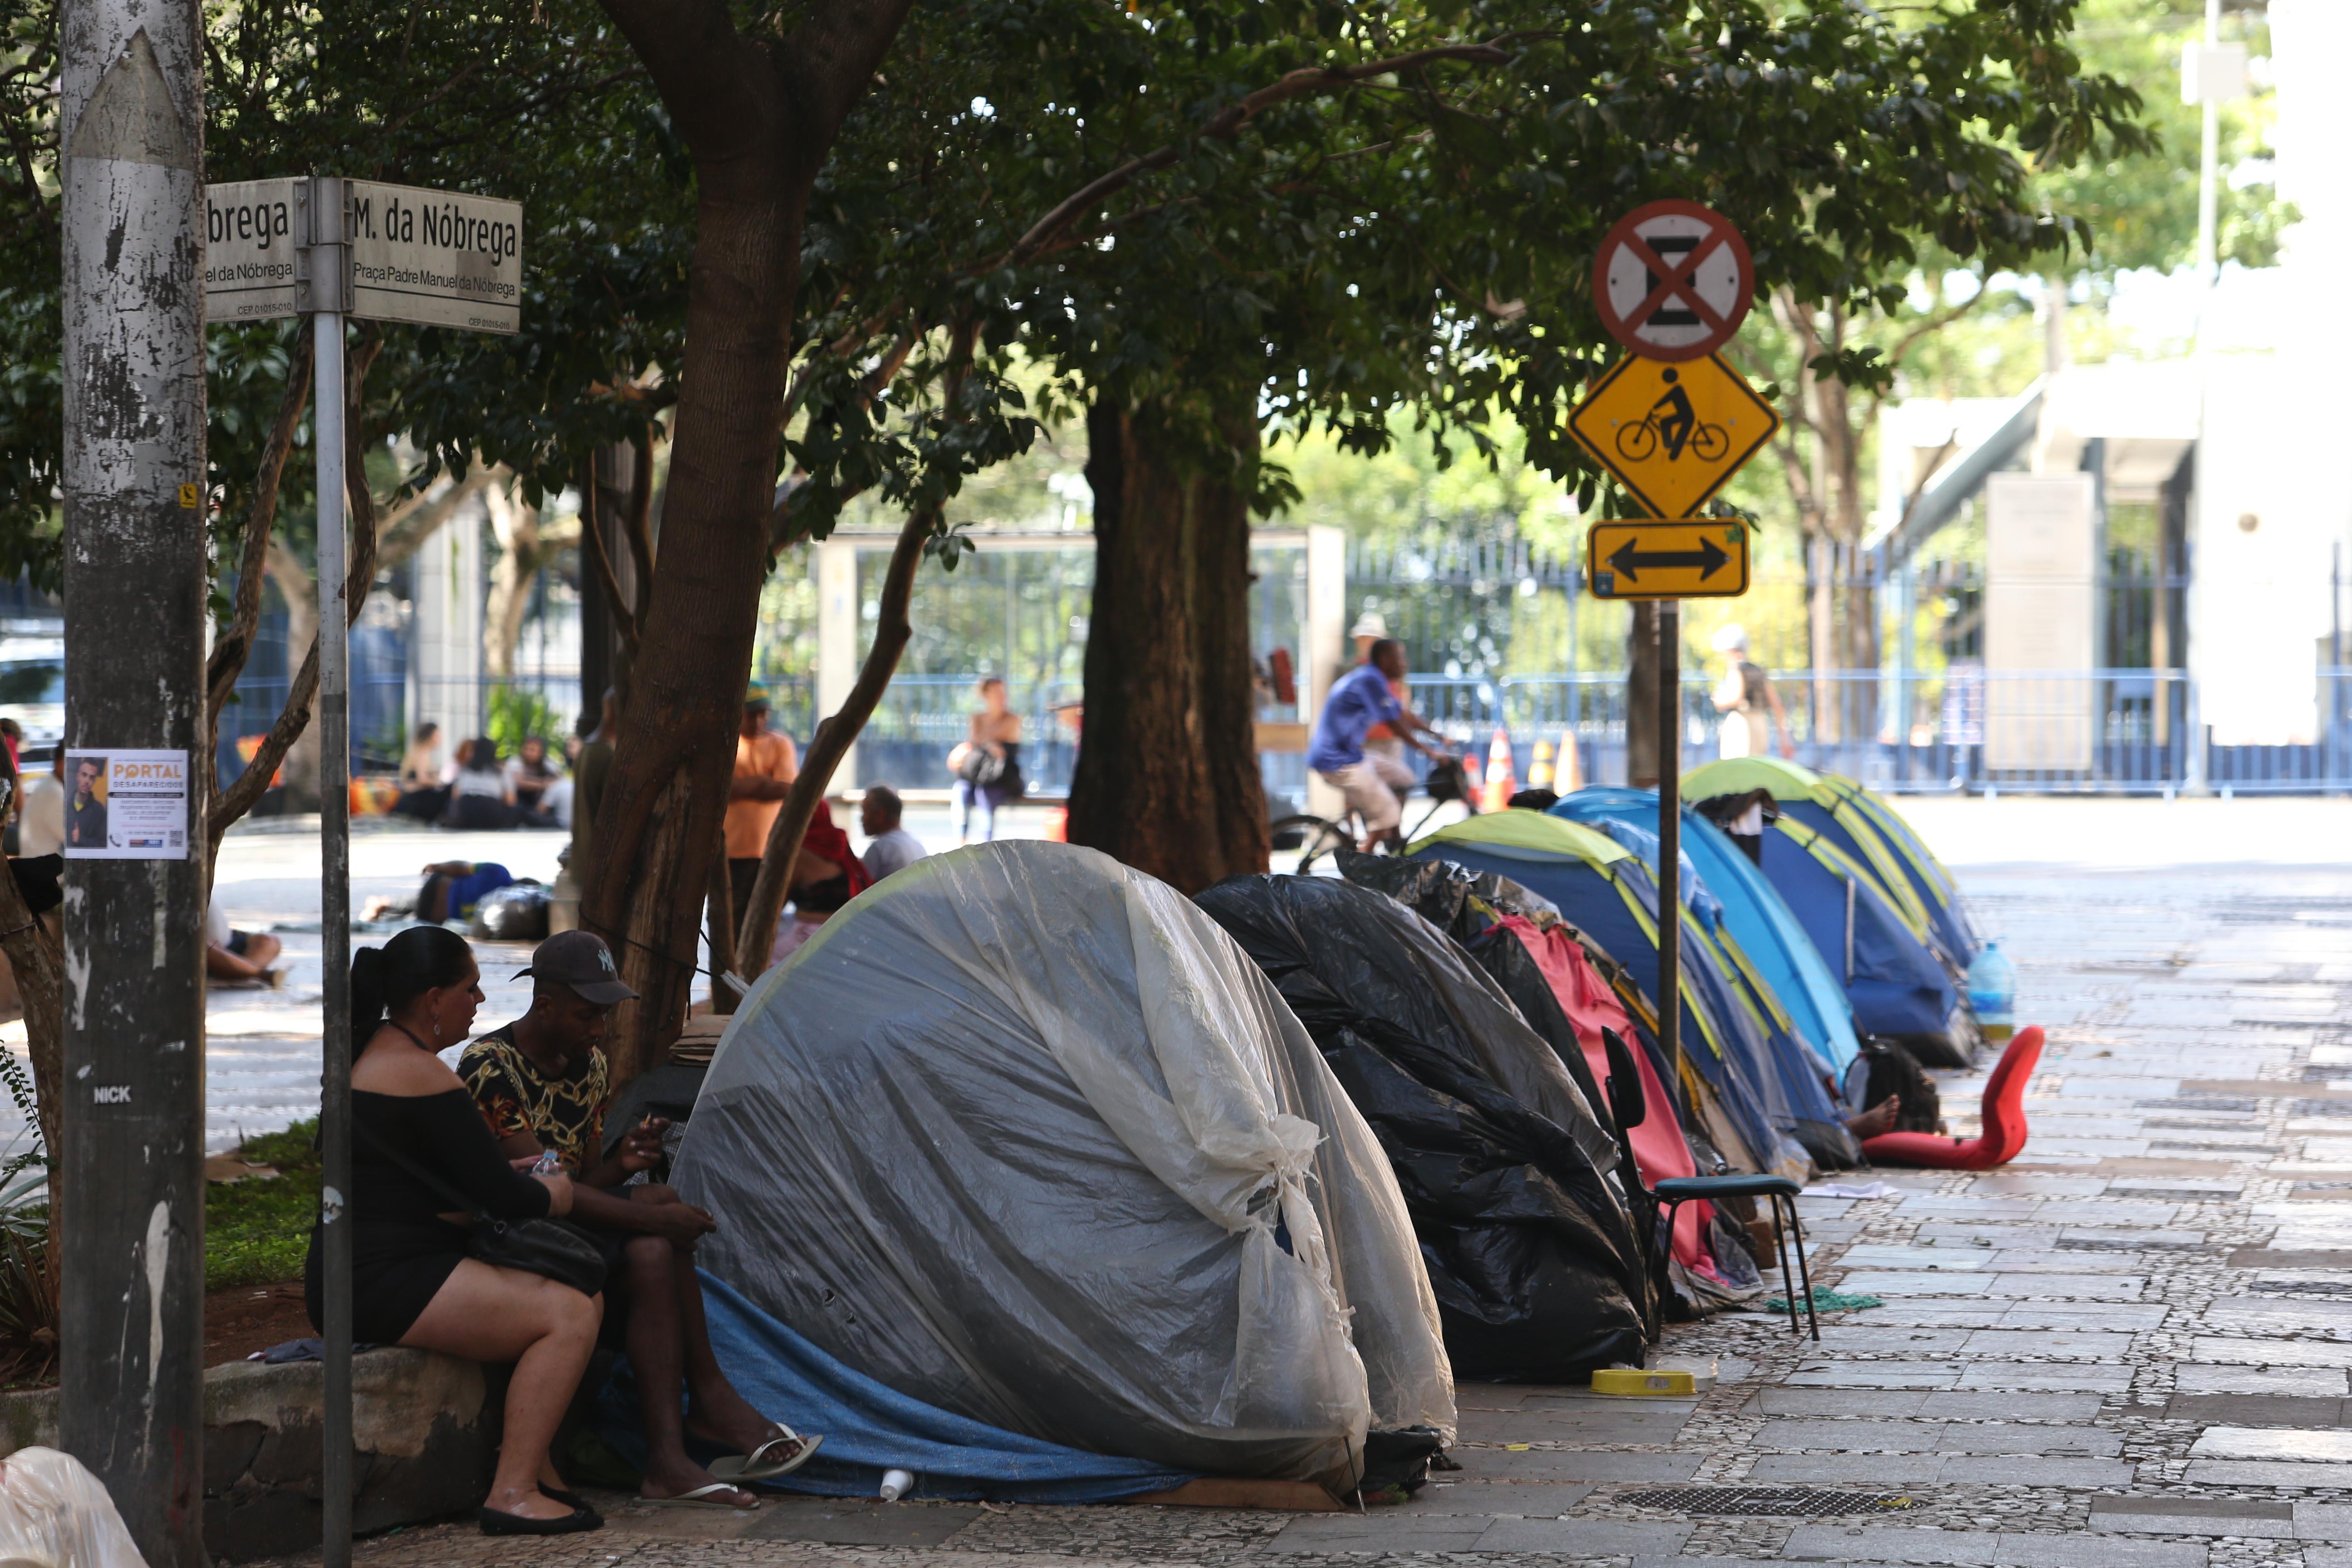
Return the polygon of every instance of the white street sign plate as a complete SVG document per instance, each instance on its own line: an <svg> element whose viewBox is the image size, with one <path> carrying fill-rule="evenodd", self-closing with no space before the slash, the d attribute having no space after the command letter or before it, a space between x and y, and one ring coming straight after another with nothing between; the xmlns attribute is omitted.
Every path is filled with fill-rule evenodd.
<svg viewBox="0 0 2352 1568"><path fill-rule="evenodd" d="M351 180L348 231L353 265L352 316L509 333L520 329L521 204L497 199Z"/></svg>
<svg viewBox="0 0 2352 1568"><path fill-rule="evenodd" d="M205 306L207 319L217 323L296 315L296 178L282 178L206 186Z"/></svg>
<svg viewBox="0 0 2352 1568"><path fill-rule="evenodd" d="M522 208L520 203L364 181L348 181L345 229L352 277L349 316L505 333L520 327ZM298 201L299 177L210 185L206 190L205 309L209 321L225 323L299 314L296 255L305 218Z"/></svg>

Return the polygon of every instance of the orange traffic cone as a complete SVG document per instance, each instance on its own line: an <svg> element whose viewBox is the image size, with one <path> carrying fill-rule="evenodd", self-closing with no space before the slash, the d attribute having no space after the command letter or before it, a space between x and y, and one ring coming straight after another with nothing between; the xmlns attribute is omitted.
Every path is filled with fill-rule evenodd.
<svg viewBox="0 0 2352 1568"><path fill-rule="evenodd" d="M1483 809L1491 812L1506 809L1511 795L1517 793L1514 760L1510 741L1505 729L1498 725L1493 735L1486 774Z"/></svg>
<svg viewBox="0 0 2352 1568"><path fill-rule="evenodd" d="M1550 742L1539 740L1536 742L1528 783L1529 789L1548 789L1552 787L1555 774L1553 762L1554 751Z"/></svg>

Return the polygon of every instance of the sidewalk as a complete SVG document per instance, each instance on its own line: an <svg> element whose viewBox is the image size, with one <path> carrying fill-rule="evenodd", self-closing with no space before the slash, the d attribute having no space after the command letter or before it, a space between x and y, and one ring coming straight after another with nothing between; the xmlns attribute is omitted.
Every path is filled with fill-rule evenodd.
<svg viewBox="0 0 2352 1568"><path fill-rule="evenodd" d="M2053 1045L2028 1103L2033 1138L2018 1163L1994 1173L1878 1173L1895 1196L1803 1201L1818 1281L1884 1297L1885 1307L1827 1317L1821 1345L1792 1341L1785 1319L1735 1315L1669 1331L1664 1353L1719 1358L1722 1385L1700 1400L1610 1401L1573 1389L1463 1386L1461 1473L1442 1476L1409 1505L1368 1515L778 1500L748 1518L638 1509L617 1498L607 1531L548 1544L484 1541L467 1524L407 1532L361 1547L367 1568L437 1564L860 1565L864 1568L1076 1568L1081 1564L1306 1565L1454 1555L1484 1568L1600 1563L1675 1568L1811 1562L2074 1568L2351 1568L2352 1312L2341 1283L2352 1257L2352 809L2325 802L1927 804L1911 814L1958 865L1985 922L2020 965L2020 1017L2051 1026ZM1657 1496L1675 1486L1776 1488L1818 1517L1712 1513L1704 1495ZM2246 826L2305 836L2300 847L2246 843L2235 864L2199 863ZM1966 1131L1981 1075L1944 1084L1955 1131ZM2043 864L2019 864L2018 847L2058 852ZM2135 869L2142 854L2178 854L2176 863Z"/></svg>

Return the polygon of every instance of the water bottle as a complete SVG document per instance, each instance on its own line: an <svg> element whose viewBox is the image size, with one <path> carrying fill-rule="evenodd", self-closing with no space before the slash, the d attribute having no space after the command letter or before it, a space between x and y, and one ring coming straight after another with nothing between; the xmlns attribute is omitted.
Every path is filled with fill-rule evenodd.
<svg viewBox="0 0 2352 1568"><path fill-rule="evenodd" d="M1968 979L1969 999L1984 1038L1990 1043L2005 1044L2013 1035L2014 967L2000 951L1997 942L1988 942L1969 969Z"/></svg>
<svg viewBox="0 0 2352 1568"><path fill-rule="evenodd" d="M887 1470L880 1486L878 1495L880 1500L887 1502L898 1500L912 1489L915 1479L908 1471L898 1468Z"/></svg>

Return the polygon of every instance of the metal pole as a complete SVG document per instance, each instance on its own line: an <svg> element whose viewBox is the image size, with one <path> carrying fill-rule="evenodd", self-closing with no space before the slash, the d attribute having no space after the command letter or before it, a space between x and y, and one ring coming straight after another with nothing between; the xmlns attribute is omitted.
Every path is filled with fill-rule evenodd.
<svg viewBox="0 0 2352 1568"><path fill-rule="evenodd" d="M323 1568L349 1568L352 1552L355 1458L352 1395L352 1237L347 1205L352 1185L350 935L346 411L343 310L348 308L343 249L343 181L321 176L309 182L307 268L316 380L313 397L318 506L317 555L322 921L321 1227L325 1377L321 1464Z"/></svg>
<svg viewBox="0 0 2352 1568"><path fill-rule="evenodd" d="M68 749L97 765L88 797L79 788L86 763L68 763L74 796L64 907L64 1104L55 1173L61 1247L59 1445L99 1475L150 1568L202 1568L205 1013L201 951L207 849L195 757L205 742L204 667L207 587L203 312L202 91L196 5L67 0L60 5L64 591Z"/></svg>
<svg viewBox="0 0 2352 1568"><path fill-rule="evenodd" d="M1662 1051L1675 1071L1678 1093L1683 1068L1679 1034L1679 780L1682 721L1679 698L1679 602L1661 599L1656 605L1659 697L1659 902L1658 923L1659 974L1659 1036Z"/></svg>

